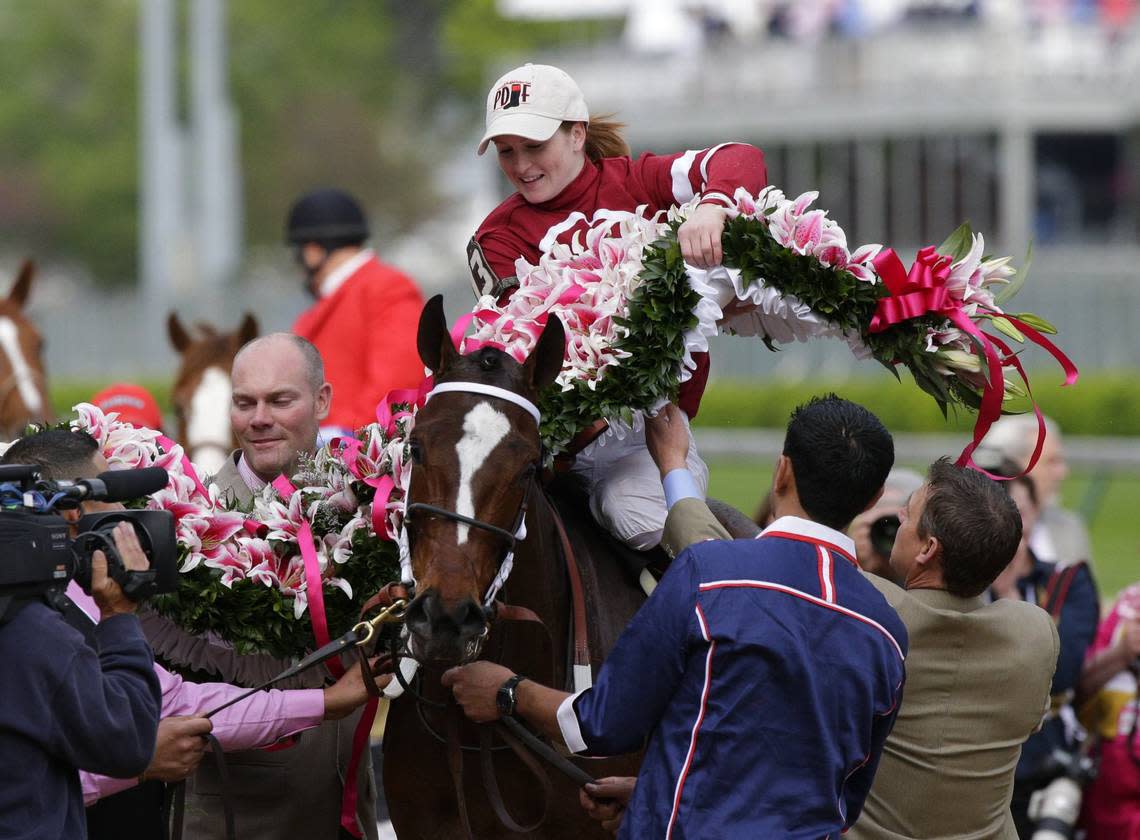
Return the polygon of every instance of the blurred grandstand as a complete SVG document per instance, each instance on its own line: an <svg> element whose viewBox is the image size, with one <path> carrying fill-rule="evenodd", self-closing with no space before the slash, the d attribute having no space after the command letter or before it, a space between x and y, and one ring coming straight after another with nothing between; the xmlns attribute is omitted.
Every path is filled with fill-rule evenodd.
<svg viewBox="0 0 1140 840"><path fill-rule="evenodd" d="M1136 0L712 0L498 0L501 15L555 20L577 17L622 18L623 26L598 28L608 35L584 47L538 55L504 55L487 77L527 59L562 65L579 81L595 113L614 112L627 123L634 151L694 148L729 139L747 140L766 150L770 181L792 195L812 188L854 242L887 242L903 253L940 241L964 218L985 234L988 252L1012 254L1018 264L1033 243L1032 277L1013 307L1039 312L1062 326L1061 343L1084 370L1133 367L1140 359L1130 320L1140 306L1136 267L1140 262L1140 25ZM480 127L474 120L441 171L450 198L448 212L407 240L380 242L388 258L409 270L429 291L446 290L453 315L468 305L464 246L479 219L509 191L491 161L472 153ZM57 284L52 293L38 293L33 305L48 335L70 334L70 344L49 342L50 370L77 377L147 365L139 374L168 371L171 360L156 352L140 359L130 328L114 336L68 329L77 304L104 322L138 325L154 318L154 295L89 300L85 289ZM266 328L286 327L304 302L283 248L245 254L244 280L236 286L172 284L161 303L236 323L242 308L256 308ZM716 376L847 374L863 371L840 346L809 346L773 356L758 342L724 339L716 352Z"/></svg>

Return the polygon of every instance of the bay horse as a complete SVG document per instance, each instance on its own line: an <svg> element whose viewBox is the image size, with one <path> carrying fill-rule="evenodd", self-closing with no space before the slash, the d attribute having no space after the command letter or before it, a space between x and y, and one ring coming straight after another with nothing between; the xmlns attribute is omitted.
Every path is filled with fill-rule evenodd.
<svg viewBox="0 0 1140 840"><path fill-rule="evenodd" d="M28 423L54 420L54 413L50 402L42 353L44 344L42 336L25 313L25 307L35 275L35 267L32 261L25 259L6 298L0 300L0 433L6 441L22 435Z"/></svg>
<svg viewBox="0 0 1140 840"><path fill-rule="evenodd" d="M171 396L177 423L177 439L183 446L186 454L204 476L216 474L231 451L237 447L230 424L231 372L234 358L241 347L259 334L259 324L252 314L246 312L238 328L231 332L221 332L209 324L197 322L195 334L191 334L182 324L176 313L170 312L167 322L168 334L171 344L181 357Z"/></svg>
<svg viewBox="0 0 1140 840"><path fill-rule="evenodd" d="M554 772L544 820L542 793L533 775L511 750L500 748L476 754L480 728L444 704L451 695L438 683L444 669L480 655L548 685L569 689L572 609L567 561L554 504L558 505L586 594L589 660L595 671L645 597L617 558L621 546L594 523L583 500L562 489L550 496L542 484L542 454L537 419L509 395L518 395L533 404L562 368L565 332L552 316L528 361L522 364L490 346L461 356L452 344L439 295L425 305L417 339L421 358L434 375L434 392L417 415L408 445L412 459L407 526L416 594L405 615L409 651L421 664L411 689L390 704L384 735L384 787L393 826L399 838L464 838L456 787L462 789L473 835L481 840L524 836L544 840L609 837L580 807L577 784ZM501 601L533 611L542 622L494 620L496 610L485 608L484 599L512 543L513 568L500 591ZM517 823L543 821L524 835L506 828L496 816L477 771L489 759L506 810ZM638 757L574 760L592 776L635 775ZM444 732L456 727L471 771L454 781Z"/></svg>

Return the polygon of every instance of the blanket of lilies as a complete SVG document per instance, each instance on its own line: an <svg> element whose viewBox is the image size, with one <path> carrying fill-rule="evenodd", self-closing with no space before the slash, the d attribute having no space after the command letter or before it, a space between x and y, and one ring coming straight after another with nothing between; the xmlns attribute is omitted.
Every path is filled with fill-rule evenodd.
<svg viewBox="0 0 1140 840"><path fill-rule="evenodd" d="M723 235L724 264L705 271L683 263L676 231L701 198L657 215L600 211L587 231L569 244L557 244L534 265L518 260L519 286L505 303L484 297L465 320L472 333L460 341L464 353L493 345L521 362L530 353L552 313L566 326L566 360L554 387L540 397L543 442L549 455L562 451L580 429L601 417L619 434L676 394L712 335L724 333L755 337L773 345L831 336L845 342L857 356L909 369L918 385L944 407L958 403L994 418L1006 402L1027 395L1008 373L1025 377L1019 359L1000 338L979 331L983 323L1019 344L1028 338L1063 358L1040 334L1055 330L1033 314L1007 314L999 306L1016 291L1010 259L984 256L984 239L964 225L939 246L922 249L908 274L892 250L876 244L850 248L845 233L823 210L812 209L816 192L789 199L773 187L754 195L738 190ZM287 492L267 486L246 511L202 481L178 444L151 430L137 429L84 403L70 425L94 435L112 467L162 466L171 474L168 487L144 501L148 508L169 510L175 516L182 577L179 592L155 599L154 608L192 633L212 633L238 650L292 658L316 647L303 544L319 571L327 630L334 639L355 624L360 605L387 583L411 573L401 566L402 514L411 468L405 441L415 418L415 404L383 400L377 422L304 458ZM398 396L418 401L413 391Z"/></svg>
<svg viewBox="0 0 1140 840"><path fill-rule="evenodd" d="M521 360L532 350L550 314L557 314L567 329L566 361L556 386L541 399L543 441L549 454L562 451L578 431L598 418L636 427L642 415L674 397L694 366L693 353L707 351L709 337L721 333L761 338L768 346L831 337L845 341L858 358L875 359L893 371L901 363L944 410L953 403L977 409L989 378L985 344L971 324L986 323L1017 343L1026 340L1014 322L1041 332L1056 332L1048 322L1028 313L1007 316L999 306L1019 288L1009 258L984 256L984 239L964 224L939 246L923 249L916 264L935 277L941 303L907 319L876 319L879 302L893 294L880 273L898 258L878 243L850 248L845 233L823 210L811 208L819 194L811 191L791 200L772 186L755 195L738 189L723 235L723 266L706 271L684 264L676 231L701 198L660 213L598 211L585 235L568 244L555 244L534 266L521 259L515 265L520 284L505 303L484 296L471 314L475 331L463 340L465 353L490 344ZM1002 364L1003 402L1026 396L1012 364Z"/></svg>
<svg viewBox="0 0 1140 840"><path fill-rule="evenodd" d="M303 461L292 481L297 490L285 500L270 485L255 500L248 511L220 496L217 485L204 486L180 447L153 430L136 428L89 404L80 404L70 427L92 434L112 468L164 467L171 477L167 487L145 500L145 508L170 511L174 515L180 560L181 583L178 592L154 598L153 607L191 633L210 633L232 645L240 653L262 652L285 658L295 657L316 646L307 610L309 601L299 541L304 525L308 524L320 569L328 629L334 639L357 622L361 604L388 582L399 578L400 568L395 538L401 524L403 491L411 464L405 457L404 437L409 415L399 416L386 428L376 423L360 431L354 443L339 439ZM381 505L374 518L373 501Z"/></svg>

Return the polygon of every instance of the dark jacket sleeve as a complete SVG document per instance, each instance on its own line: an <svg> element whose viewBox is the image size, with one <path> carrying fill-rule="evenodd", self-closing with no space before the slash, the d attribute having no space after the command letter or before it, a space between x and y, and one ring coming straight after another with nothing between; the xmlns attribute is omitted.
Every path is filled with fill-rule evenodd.
<svg viewBox="0 0 1140 840"><path fill-rule="evenodd" d="M1094 639L1099 622L1099 599L1091 572L1087 564L1081 564L1075 572L1061 609L1058 631L1060 636L1060 653L1053 681L1051 693L1056 694L1076 689L1087 649Z"/></svg>
<svg viewBox="0 0 1140 840"><path fill-rule="evenodd" d="M886 713L875 717L872 726L872 741L871 750L866 760L849 774L843 788L843 797L845 809L845 827L849 827L856 823L869 793L884 749L885 743L895 723L902 698L902 684L897 691L897 697L894 706Z"/></svg>
<svg viewBox="0 0 1140 840"><path fill-rule="evenodd" d="M52 750L75 767L108 776L125 778L141 774L153 757L161 705L161 690L154 668L153 657L134 615L118 615L102 621L95 629L98 654L85 644L75 645L51 702Z"/></svg>
<svg viewBox="0 0 1140 840"><path fill-rule="evenodd" d="M638 750L660 720L683 677L691 626L695 624L696 586L695 562L689 551L676 558L651 596L635 615L604 662L594 686L575 699L574 707L582 737L591 755L615 755Z"/></svg>

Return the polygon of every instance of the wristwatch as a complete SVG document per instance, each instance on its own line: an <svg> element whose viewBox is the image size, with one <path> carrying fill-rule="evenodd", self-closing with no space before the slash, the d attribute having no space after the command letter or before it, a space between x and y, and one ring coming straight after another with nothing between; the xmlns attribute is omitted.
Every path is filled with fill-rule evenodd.
<svg viewBox="0 0 1140 840"><path fill-rule="evenodd" d="M501 716L508 717L514 717L517 703L517 685L527 677L516 674L506 680L498 689L496 695L496 706Z"/></svg>

